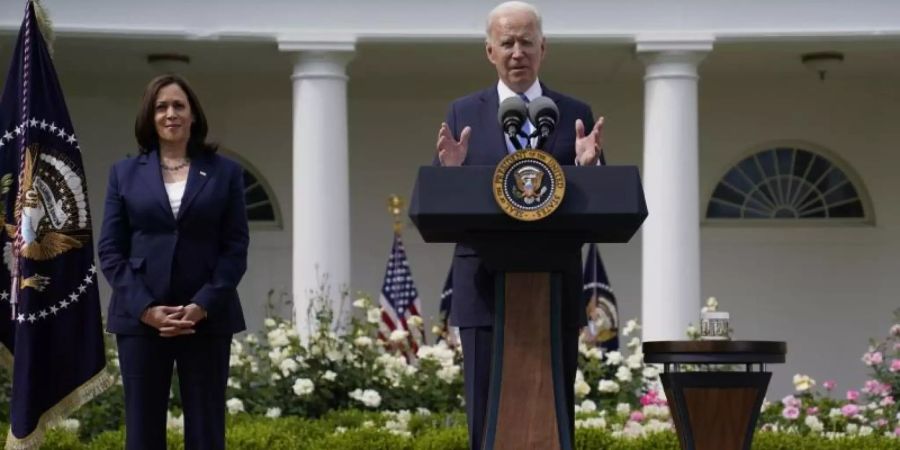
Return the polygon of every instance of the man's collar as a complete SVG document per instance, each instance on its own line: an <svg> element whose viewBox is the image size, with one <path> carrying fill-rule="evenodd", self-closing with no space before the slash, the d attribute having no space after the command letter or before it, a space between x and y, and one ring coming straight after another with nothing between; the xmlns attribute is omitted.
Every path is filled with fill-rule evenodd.
<svg viewBox="0 0 900 450"><path fill-rule="evenodd" d="M539 79L536 79L532 85L525 91L525 95L530 102L543 95L542 88ZM508 87L502 80L498 80L497 89L499 101L502 102L508 98L519 95Z"/></svg>

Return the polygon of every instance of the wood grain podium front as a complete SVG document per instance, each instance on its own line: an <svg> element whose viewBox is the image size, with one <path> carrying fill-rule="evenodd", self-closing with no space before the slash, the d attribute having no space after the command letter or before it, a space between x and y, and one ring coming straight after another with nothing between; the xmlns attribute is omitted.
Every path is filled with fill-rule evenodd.
<svg viewBox="0 0 900 450"><path fill-rule="evenodd" d="M505 215L492 196L493 166L466 166L461 167L420 167L410 205L410 216L426 242L451 242L464 244L476 250L486 268L495 273L494 343L488 404L482 449L537 450L571 450L574 446L569 434L573 419L567 410L562 362L561 320L562 274L572 257L587 242L628 242L648 215L638 172L634 166L564 167L566 194L557 210L542 220L531 222L519 221Z"/></svg>
<svg viewBox="0 0 900 450"><path fill-rule="evenodd" d="M643 344L644 362L664 364L664 372L660 375L682 450L750 450L753 436L761 407L771 376L765 369L765 364L785 362L786 346L785 342L765 341L650 341ZM718 370L717 366L741 366L745 371L732 371ZM685 365L694 366L695 371L682 371Z"/></svg>

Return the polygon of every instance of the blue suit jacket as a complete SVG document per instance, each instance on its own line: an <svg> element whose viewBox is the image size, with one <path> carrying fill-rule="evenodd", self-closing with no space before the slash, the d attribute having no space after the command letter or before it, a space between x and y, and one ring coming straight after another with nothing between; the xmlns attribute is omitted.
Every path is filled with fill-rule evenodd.
<svg viewBox="0 0 900 450"><path fill-rule="evenodd" d="M109 332L120 334L157 334L156 330L140 322L141 313L150 305L184 305L193 302L203 307L209 315L195 326L198 333L232 334L246 328L236 288L246 269L249 237L244 198L243 171L237 163L215 154L205 154L192 159L183 198L177 218L173 215L162 179L157 150L118 162L110 170L101 235L98 250L101 268L112 288L107 318Z"/></svg>
<svg viewBox="0 0 900 450"><path fill-rule="evenodd" d="M458 99L451 104L446 121L455 138L459 139L460 132L467 126L472 127L467 155L462 165L481 165L496 166L508 153L505 137L497 119L499 100L496 85L489 88ZM455 247L453 263L453 302L450 320L451 324L460 327L484 327L494 325L494 274L486 269L476 251L468 246L460 244ZM591 108L585 103L551 90L542 84L543 95L552 99L557 105L560 115L557 128L548 139L543 149L551 154L563 165L575 165L575 120L581 118L588 132L594 124ZM581 299L582 284L581 255L580 251L569 257L564 273L562 318L564 326L572 327L583 326L586 322L585 308Z"/></svg>

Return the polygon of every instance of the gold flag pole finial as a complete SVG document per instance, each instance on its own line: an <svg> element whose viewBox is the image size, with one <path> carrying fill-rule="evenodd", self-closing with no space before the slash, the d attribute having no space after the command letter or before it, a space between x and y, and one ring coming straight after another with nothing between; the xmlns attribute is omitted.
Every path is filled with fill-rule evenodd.
<svg viewBox="0 0 900 450"><path fill-rule="evenodd" d="M34 6L36 20L39 28L44 39L49 53L52 59L53 53L53 46L55 39L55 34L53 28L53 24L47 12L46 8L42 5L41 0L31 0Z"/></svg>
<svg viewBox="0 0 900 450"><path fill-rule="evenodd" d="M387 204L388 211L393 217L394 221L393 228L395 233L399 234L404 226L401 217L404 206L403 198L395 194L389 196Z"/></svg>

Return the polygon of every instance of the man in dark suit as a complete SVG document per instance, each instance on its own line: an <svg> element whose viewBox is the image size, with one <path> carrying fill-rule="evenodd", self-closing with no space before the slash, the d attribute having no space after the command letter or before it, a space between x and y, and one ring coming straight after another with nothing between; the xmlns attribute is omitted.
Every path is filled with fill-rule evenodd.
<svg viewBox="0 0 900 450"><path fill-rule="evenodd" d="M542 95L552 99L559 108L559 126L543 147L563 165L594 165L603 163L601 151L603 117L595 122L590 108L587 104L549 89L538 80L538 73L546 48L539 12L532 6L522 2L507 2L498 6L489 14L487 22L486 56L495 67L499 80L497 84L454 101L438 134L435 163L443 166L482 165L494 166L515 148L502 131L497 119L499 103L507 98L517 95L529 102ZM469 246L459 245L455 249L453 263L453 281L454 303L451 313L451 324L460 328L464 359L464 375L470 449L480 449L482 444L487 402L493 339L494 307L494 274L484 266L477 252ZM573 388L577 364L578 331L586 322L581 293L581 251L572 254L564 274L562 317L563 323L563 363L566 382L566 399L570 416L574 416L574 395ZM593 128L587 133L584 128L591 124Z"/></svg>

